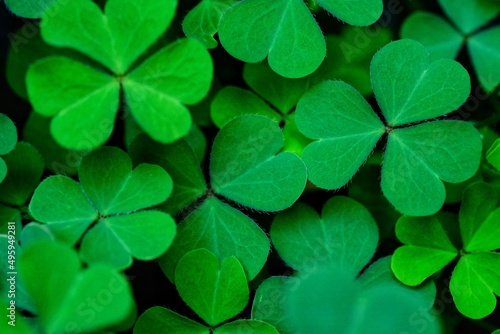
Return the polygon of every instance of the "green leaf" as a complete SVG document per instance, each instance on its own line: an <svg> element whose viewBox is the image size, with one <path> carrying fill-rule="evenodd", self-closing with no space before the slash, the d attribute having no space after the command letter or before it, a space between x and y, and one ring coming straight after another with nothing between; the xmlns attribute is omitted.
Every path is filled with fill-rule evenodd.
<svg viewBox="0 0 500 334"><path fill-rule="evenodd" d="M441 116L457 109L468 98L470 91L470 81L468 73L458 62L448 59L443 59L431 62L429 55L424 46L413 40L406 39L390 43L380 50L373 58L371 68L372 85L379 105L387 122L391 127L410 123Z"/></svg>
<svg viewBox="0 0 500 334"><path fill-rule="evenodd" d="M487 161L499 171L500 171L500 139L497 139L489 149L486 154Z"/></svg>
<svg viewBox="0 0 500 334"><path fill-rule="evenodd" d="M445 189L441 180L454 183L465 181L474 175L479 167L482 145L479 133L472 125L461 121L435 121L406 128L396 129L390 132L382 169L382 190L384 194L400 213L409 215L422 216L434 214L441 208L445 200Z"/></svg>
<svg viewBox="0 0 500 334"><path fill-rule="evenodd" d="M22 228L20 235L20 243L23 248L25 248L32 244L36 243L42 240L54 240L54 237L47 225L41 224L35 222L31 222Z"/></svg>
<svg viewBox="0 0 500 334"><path fill-rule="evenodd" d="M110 215L130 212L154 206L165 201L173 190L172 178L159 166L147 164L138 165L132 172L132 163L128 155L120 149L113 147L103 147L87 155L82 161L79 172L80 181L85 193L101 215Z"/></svg>
<svg viewBox="0 0 500 334"><path fill-rule="evenodd" d="M12 11L15 15L20 16L26 18L36 19L37 18L41 18L45 11L52 5L57 1L55 0L43 0L35 2L28 0L5 0L5 3L10 11Z"/></svg>
<svg viewBox="0 0 500 334"><path fill-rule="evenodd" d="M183 30L187 37L198 41L204 45L205 47L210 49L217 47L218 43L213 37L215 33L217 33L220 21L224 13L233 5L238 2L235 0L202 0L187 14L182 23Z"/></svg>
<svg viewBox="0 0 500 334"><path fill-rule="evenodd" d="M19 207L24 206L34 190L40 181L44 169L43 161L40 155L34 147L27 143L19 142L14 149L9 154L4 157L6 163L9 171L8 175L0 185L0 202L14 205Z"/></svg>
<svg viewBox="0 0 500 334"><path fill-rule="evenodd" d="M249 320L244 319L240 320L237 320L233 322L225 324L219 327L214 330L214 334L232 334L236 333L241 334L279 334L279 332L271 325L265 322L256 320Z"/></svg>
<svg viewBox="0 0 500 334"><path fill-rule="evenodd" d="M277 122L281 122L281 117L267 104L253 93L252 92L238 87L230 86L226 86L219 91L211 103L210 108L211 119L217 127L222 128L233 119L239 116L246 115L261 115L272 119Z"/></svg>
<svg viewBox="0 0 500 334"><path fill-rule="evenodd" d="M247 85L253 89L258 94L276 108L283 114L289 113L296 105L300 98L306 91L309 87L309 83L307 78L291 79L280 76L270 68L266 60L261 63L256 63L254 64L248 63L244 65L243 74L243 78Z"/></svg>
<svg viewBox="0 0 500 334"><path fill-rule="evenodd" d="M175 269L180 259L188 252L200 248L204 248L214 253L218 258L223 259L227 257L234 256L239 260L243 267L249 281L255 278L266 262L270 246L266 235L256 223L242 213L214 197L207 199L182 222L178 225L177 236L168 251L159 260L162 269L169 279L173 282Z"/></svg>
<svg viewBox="0 0 500 334"><path fill-rule="evenodd" d="M487 240L480 240L481 236L486 237L491 233L495 233L498 228L494 226L488 226L487 221L488 217L497 206L498 202L498 194L492 186L486 183L481 182L470 185L463 193L462 202L459 214L460 226L460 230L465 249L469 251L477 251L476 247L483 247L478 241L483 242ZM479 241L476 235L479 233ZM485 250L494 250L494 248Z"/></svg>
<svg viewBox="0 0 500 334"><path fill-rule="evenodd" d="M492 251L500 249L500 230L498 226L498 222L500 221L500 208L498 208L490 213L481 225L475 232L470 240L465 246L465 250L471 252L488 251Z"/></svg>
<svg viewBox="0 0 500 334"><path fill-rule="evenodd" d="M498 16L499 8L487 0L468 1L466 0L438 0L439 3L445 12L452 20L459 29L465 34L470 34L493 19L497 14Z"/></svg>
<svg viewBox="0 0 500 334"><path fill-rule="evenodd" d="M6 154L13 150L16 144L17 140L17 132L16 128L14 124L6 115L0 114L0 155Z"/></svg>
<svg viewBox="0 0 500 334"><path fill-rule="evenodd" d="M477 253L473 254L466 254L461 258L453 272L450 284L450 290L457 308L461 313L470 318L477 319L482 318L492 313L496 306L496 299L494 294L500 295L500 254L496 253Z"/></svg>
<svg viewBox="0 0 500 334"><path fill-rule="evenodd" d="M297 155L287 152L277 154L283 145L283 135L277 123L266 117L262 116L247 115L236 118L227 124L218 134L214 141L210 164L211 185L214 192L243 205L259 210L276 211L289 207L298 199L305 187L306 181L306 170L303 162Z"/></svg>
<svg viewBox="0 0 500 334"><path fill-rule="evenodd" d="M2 158L0 158L0 182L2 182L5 178L7 174L7 166Z"/></svg>
<svg viewBox="0 0 500 334"><path fill-rule="evenodd" d="M317 69L325 57L326 47L322 33L309 10L302 0L278 0L270 3L266 0L245 0L238 3L225 12L220 23L219 30L220 41L224 48L234 57L245 62L254 63L260 62L268 56L268 61L271 68L282 76L290 78L297 78L305 76Z"/></svg>
<svg viewBox="0 0 500 334"><path fill-rule="evenodd" d="M404 245L398 248L393 254L391 266L396 277L405 284L412 286L420 285L427 278L441 269L453 260L458 254L457 249L453 246L440 221L436 216L418 217L402 216L398 221L396 225L396 236Z"/></svg>
<svg viewBox="0 0 500 334"><path fill-rule="evenodd" d="M302 157L308 169L308 179L319 187L327 189L338 189L348 182L366 159L384 132L384 126L360 93L350 86L340 81L326 81L313 87L302 97L297 106L296 113L296 120L299 130L308 138L316 140L304 149Z"/></svg>
<svg viewBox="0 0 500 334"><path fill-rule="evenodd" d="M219 262L219 258L216 255L205 249L197 249L189 252L183 256L177 265L175 272L175 285L181 297L205 322L211 326L217 325L233 317L242 311L248 302L249 294L247 280L242 266L236 257L228 257Z"/></svg>
<svg viewBox="0 0 500 334"><path fill-rule="evenodd" d="M432 13L418 11L411 14L404 22L400 32L401 38L406 39L413 39L423 44L430 55L431 62L443 58L448 58L452 59L456 58L460 49L464 43L464 39L461 33L460 33L445 20L442 17Z"/></svg>
<svg viewBox="0 0 500 334"><path fill-rule="evenodd" d="M145 311L139 318L135 324L133 333L136 334L210 334L210 330L204 326L196 322L163 307L155 306Z"/></svg>
<svg viewBox="0 0 500 334"><path fill-rule="evenodd" d="M336 0L315 0L315 2L333 15L351 25L360 26L367 26L376 22L382 14L383 10L383 1L379 0L356 0L352 1Z"/></svg>
<svg viewBox="0 0 500 334"><path fill-rule="evenodd" d="M299 271L306 271L313 267L334 263L345 271L352 273L353 277L367 264L374 254L378 241L378 233L375 221L366 208L348 197L337 196L327 201L322 210L321 219L314 209L304 204L299 203L291 209L277 215L274 220L270 232L272 241L280 256L289 266Z"/></svg>
<svg viewBox="0 0 500 334"><path fill-rule="evenodd" d="M83 270L77 255L75 251L63 245L49 241L44 241L26 248L21 255L18 264L20 278L36 305L36 310L45 333L59 333L71 331L93 332L117 324L126 318L134 307L134 302L131 289L125 278L119 273L105 266L96 266Z"/></svg>
<svg viewBox="0 0 500 334"><path fill-rule="evenodd" d="M468 49L471 61L480 83L487 92L492 92L500 84L500 44L499 40L500 36L500 27L494 27L475 34L468 39Z"/></svg>
<svg viewBox="0 0 500 334"><path fill-rule="evenodd" d="M157 141L164 143L169 143L185 136L189 132L192 122L189 111L184 105L196 104L206 96L209 90L213 75L213 65L209 53L199 43L186 39L181 39L158 51L130 73L123 80L123 86L127 105L135 119L144 131Z"/></svg>
<svg viewBox="0 0 500 334"><path fill-rule="evenodd" d="M36 112L48 117L55 116L51 124L51 132L57 142L64 147L79 150L88 150L102 145L110 136L114 126L115 117L118 110L120 86L115 78L105 73L66 57L52 56L35 62L29 69L27 75L27 87L30 100ZM92 113L87 112L91 109Z"/></svg>
<svg viewBox="0 0 500 334"><path fill-rule="evenodd" d="M173 189L172 194L166 202L160 206L162 209L171 214L175 214L187 206L205 193L207 186L201 169L193 151L183 139L167 145L161 144L154 141L144 135L139 135L130 148L130 154L135 164L142 162L152 163L160 166L167 171L173 181Z"/></svg>
<svg viewBox="0 0 500 334"><path fill-rule="evenodd" d="M58 239L74 245L85 231L98 217L97 211L88 200L79 184L68 177L62 176L51 176L42 181L35 191L30 203L29 208L30 213L37 221L48 224L52 231Z"/></svg>
<svg viewBox="0 0 500 334"><path fill-rule="evenodd" d="M99 221L83 238L80 250L82 259L88 264L93 265L100 263L111 265L116 269L124 269L128 267L132 264L132 257L145 261L152 260L163 254L173 242L176 232L176 228L175 221L167 214L157 211L143 211L135 213L100 219Z"/></svg>
<svg viewBox="0 0 500 334"><path fill-rule="evenodd" d="M115 74L125 74L133 62L164 33L175 15L177 0L169 0L151 1L139 4L129 0L111 0L107 1L104 14L96 4L89 0L75 0L70 2L60 1L55 14L51 11L42 17L42 36L49 44L60 47L69 47L77 50L108 67Z"/></svg>

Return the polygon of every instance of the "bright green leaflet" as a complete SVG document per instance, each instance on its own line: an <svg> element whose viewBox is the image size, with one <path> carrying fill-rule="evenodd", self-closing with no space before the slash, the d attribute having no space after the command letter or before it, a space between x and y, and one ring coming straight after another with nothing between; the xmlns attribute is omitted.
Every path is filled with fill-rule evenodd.
<svg viewBox="0 0 500 334"><path fill-rule="evenodd" d="M446 21L441 17L433 13L430 13L417 11L410 15L404 22L400 32L402 38L413 39L421 43L425 46L429 53L432 61L444 58L454 59L457 55L464 42L463 36L458 32Z"/></svg>
<svg viewBox="0 0 500 334"><path fill-rule="evenodd" d="M302 157L308 168L308 179L319 187L327 189L338 189L348 182L366 159L380 137L385 131L389 137L384 158L382 173L382 189L384 194L397 210L405 214L420 216L436 213L444 203L445 191L441 180L456 183L461 182L473 176L479 167L481 147L480 135L472 125L457 121L443 121L426 123L404 128L392 128L396 126L440 116L459 107L466 99L470 90L470 84L467 72L461 65L452 60L441 60L430 63L428 54L422 45L412 40L399 40L384 47L374 56L371 67L373 87L378 102L389 125L385 127L367 103L355 89L340 81L326 81L313 87L302 97L297 106L296 117L298 128L306 137L316 140L305 148ZM431 81L439 83L439 87L434 87Z"/></svg>
<svg viewBox="0 0 500 334"><path fill-rule="evenodd" d="M187 14L182 23L183 30L187 37L194 39L202 43L205 47L210 49L217 47L218 43L213 37L215 33L217 33L220 21L223 14L233 5L238 2L235 0L202 0Z"/></svg>
<svg viewBox="0 0 500 334"><path fill-rule="evenodd" d="M201 101L208 93L213 75L213 65L209 54L199 43L185 39L181 39L167 46L156 53L126 76L123 80L126 101L134 118L143 129L154 139L163 143L170 143L184 136L189 132L192 122L189 110L183 104L195 104Z"/></svg>
<svg viewBox="0 0 500 334"><path fill-rule="evenodd" d="M196 322L165 308L156 306L145 311L138 319L135 324L133 333L136 334L210 334L210 330L206 327Z"/></svg>
<svg viewBox="0 0 500 334"><path fill-rule="evenodd" d="M396 235L400 241L405 244L394 252L391 265L393 272L398 279L407 285L414 286L421 284L425 279L441 269L453 260L459 253L449 239L440 221L437 216L421 217L402 216L398 221L396 225Z"/></svg>
<svg viewBox="0 0 500 334"><path fill-rule="evenodd" d="M42 158L35 148L29 144L24 142L19 142L13 150L8 155L4 156L5 161L9 171L7 176L0 185L0 202L20 207L25 205L30 196L39 183L43 172L44 167Z"/></svg>
<svg viewBox="0 0 500 334"><path fill-rule="evenodd" d="M75 0L75 1L59 3L57 15L46 14L42 19L43 24L42 35L46 42L55 46L73 48L85 54L108 68L116 74L125 74L133 62L152 44L164 33L175 15L177 0L149 1L139 4L129 0L111 0L107 1L104 14L97 4L89 0Z"/></svg>
<svg viewBox="0 0 500 334"><path fill-rule="evenodd" d="M384 126L360 93L342 81L326 81L313 87L302 97L297 106L296 113L296 120L299 131L308 138L316 140L304 149L302 157L308 169L308 179L320 188L331 189L340 188L348 182L366 159L384 132Z"/></svg>
<svg viewBox="0 0 500 334"><path fill-rule="evenodd" d="M20 278L33 300L43 328L45 333L60 333L68 330L75 331L91 332L115 325L125 319L135 306L131 289L125 278L113 269L105 266L96 266L86 269L82 269L81 264L75 251L61 244L50 241L44 241L26 248L21 255L18 264ZM85 303L88 298L95 298L101 308L102 312L97 312Z"/></svg>
<svg viewBox="0 0 500 334"><path fill-rule="evenodd" d="M232 334L236 333L241 334L252 334L256 333L261 334L279 334L275 328L269 324L262 321L254 320L236 320L236 321L222 325L214 330L214 334Z"/></svg>
<svg viewBox="0 0 500 334"><path fill-rule="evenodd" d="M286 211L277 215L273 222L270 233L272 241L282 259L292 268L299 271L306 271L312 265L324 265L333 263L355 277L372 257L378 242L378 232L376 224L369 212L360 204L350 198L337 196L327 201L323 207L321 217L309 206L301 203Z"/></svg>
<svg viewBox="0 0 500 334"><path fill-rule="evenodd" d="M268 62L264 61L263 62L254 64L248 63L244 65L243 74L243 78L249 87L276 108L283 114L288 114L296 105L300 98L306 91L309 87L309 82L308 78L302 78L294 79L286 78L276 74L269 66Z"/></svg>
<svg viewBox="0 0 500 334"><path fill-rule="evenodd" d="M47 117L54 117L51 123L51 132L55 139L62 147L86 150L102 145L110 136L113 130L115 117L118 110L120 85L118 81L110 75L92 68L72 59L60 56L51 56L35 62L29 69L27 75L27 86L29 98L36 112ZM68 132L68 124L71 124L72 130ZM87 112L93 110L92 114Z"/></svg>
<svg viewBox="0 0 500 334"><path fill-rule="evenodd" d="M184 140L180 140L173 143L165 145L156 142L144 135L140 135L132 144L129 151L134 163L144 162L159 165L168 172L173 181L173 190L171 195L167 201L161 205L162 209L171 214L175 214L203 195L206 191L207 187L202 171L192 149L189 146Z"/></svg>
<svg viewBox="0 0 500 334"><path fill-rule="evenodd" d="M498 170L500 171L500 139L497 139L494 143L489 149L486 156L488 162Z"/></svg>
<svg viewBox="0 0 500 334"><path fill-rule="evenodd" d="M390 132L383 163L381 184L383 193L398 211L408 215L423 216L435 213L441 208L444 203L446 195L444 186L441 180L448 182L456 183L467 180L475 174L479 167L482 144L477 130L470 124L459 121L435 121L406 128L396 129Z"/></svg>
<svg viewBox="0 0 500 334"><path fill-rule="evenodd" d="M35 222L31 222L22 228L19 240L23 248L42 240L55 240L54 236L48 227L44 224L40 224Z"/></svg>
<svg viewBox="0 0 500 334"><path fill-rule="evenodd" d="M302 0L278 0L271 3L266 0L244 0L231 7L223 16L219 28L219 36L221 44L232 56L245 62L254 63L260 62L268 56L268 61L271 68L280 75L290 78L297 78L305 76L317 69L325 57L326 47L322 33L309 10Z"/></svg>
<svg viewBox="0 0 500 334"><path fill-rule="evenodd" d="M249 281L257 275L266 262L270 247L269 241L266 235L255 222L236 209L222 202L214 197L207 199L182 222L178 226L177 237L170 248L159 260L160 266L170 280L174 282L174 271L180 259L188 252L200 248L204 248L214 253L221 259L234 256L239 260L243 267Z"/></svg>
<svg viewBox="0 0 500 334"><path fill-rule="evenodd" d="M500 69L498 68L500 65L500 44L499 40L500 36L500 28L498 26L475 34L468 39L468 49L471 60L480 82L487 92L492 92L500 82Z"/></svg>
<svg viewBox="0 0 500 334"><path fill-rule="evenodd" d="M332 14L350 25L359 26L367 26L376 22L382 14L383 10L383 0L353 0L349 1L345 0L315 0L316 3Z"/></svg>
<svg viewBox="0 0 500 334"><path fill-rule="evenodd" d="M0 155L6 154L13 150L16 144L17 140L17 130L14 124L6 115L0 114ZM7 174L7 167L3 159L0 156L0 183L2 182Z"/></svg>
<svg viewBox="0 0 500 334"><path fill-rule="evenodd" d="M211 185L214 192L236 202L258 210L277 211L289 207L298 199L305 187L306 181L306 170L303 162L297 155L288 152L278 153L283 145L283 135L277 123L264 116L252 116L248 115L236 118L227 124L218 134L214 141L210 163L210 171Z"/></svg>
<svg viewBox="0 0 500 334"><path fill-rule="evenodd" d="M50 133L50 118L45 117L35 112L32 112L29 117L25 125L23 132L23 139L35 147L43 157L45 168L56 174L71 176L77 173L80 164L83 157L89 153L88 151L81 151L69 150L60 146L52 137Z"/></svg>
<svg viewBox="0 0 500 334"><path fill-rule="evenodd" d="M56 0L43 0L35 2L31 0L5 0L7 7L15 14L22 17L34 19L41 18L44 13L52 4L56 2Z"/></svg>
<svg viewBox="0 0 500 334"><path fill-rule="evenodd" d="M225 258L219 262L219 258L211 252L205 249L197 249L189 252L183 256L177 265L175 272L175 284L178 291L183 300L210 326L215 326L233 317L242 311L248 302L249 296L248 285L244 270L237 258L233 257L229 257Z"/></svg>
<svg viewBox="0 0 500 334"><path fill-rule="evenodd" d="M392 127L438 117L455 110L468 98L470 91L470 81L468 73L459 63L449 59L443 59L431 62L429 55L424 46L417 42L406 39L391 43L382 48L373 58L371 68L371 79L376 98L388 125Z"/></svg>
<svg viewBox="0 0 500 334"><path fill-rule="evenodd" d="M124 269L131 265L133 257L142 260L151 260L163 254L173 241L175 234L175 222L168 214L157 211L136 211L162 203L167 199L172 189L172 181L167 173L159 166L144 164L138 165L133 171L130 159L120 148L104 147L94 151L83 159L79 172L80 184L65 176L53 176L46 179L40 184L34 194L29 207L32 216L37 220L48 225L57 238L73 246L84 234L81 249L81 256L88 263L105 263L119 269ZM92 223L98 223L85 233Z"/></svg>
<svg viewBox="0 0 500 334"><path fill-rule="evenodd" d="M470 34L493 19L499 13L499 9L488 0L469 1L465 0L438 0L439 3L447 15L464 34Z"/></svg>

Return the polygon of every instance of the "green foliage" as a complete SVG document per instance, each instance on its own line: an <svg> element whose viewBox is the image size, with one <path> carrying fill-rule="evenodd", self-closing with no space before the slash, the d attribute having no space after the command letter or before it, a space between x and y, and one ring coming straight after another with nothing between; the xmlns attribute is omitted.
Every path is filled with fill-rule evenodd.
<svg viewBox="0 0 500 334"><path fill-rule="evenodd" d="M499 64L500 45L498 41L500 34L500 28L496 26L483 30L479 30L499 14L499 8L487 0L475 1L469 1L439 0L440 4L447 16L451 19L451 23L434 13L420 12L415 12L405 21L401 31L401 36L419 41L426 47L433 59L448 58L455 58L463 44L467 45L468 52L479 81L487 92L492 92L500 81L500 73L497 68Z"/></svg>
<svg viewBox="0 0 500 334"><path fill-rule="evenodd" d="M28 71L27 80L28 94L36 112L48 117L54 117L51 123L51 132L58 143L67 148L82 150L95 148L106 142L112 133L120 99L120 89L124 89L125 101L136 121L153 138L164 143L172 142L186 135L190 131L192 120L186 105L198 103L208 92L212 78L212 62L208 53L197 43L187 40L179 40L161 49L135 68L131 69L131 65L162 35L172 20L175 13L177 1L169 0L150 2L140 8L129 0L112 0L106 3L104 15L96 4L89 0L79 0L71 3L60 3L56 15L45 15L42 20L42 36L47 43L60 47L68 47L81 52L107 68L113 75L90 63L84 63L61 56L50 56L34 63ZM90 108L95 110L89 117L81 117L83 113ZM66 97L61 99L61 93Z"/></svg>
<svg viewBox="0 0 500 334"><path fill-rule="evenodd" d="M500 208L497 208L499 196L493 188L485 183L475 183L467 188L464 192L459 217L460 224L461 246L453 242L453 225L448 224L438 216L420 217L413 217L403 216L396 225L396 234L399 240L405 244L395 251L392 261L392 268L397 278L406 284L413 286L417 285L438 271L459 256L458 262L453 272L450 283L450 290L458 310L468 317L475 319L482 318L490 314L495 309L496 299L493 294L499 295L500 291L498 285L499 278L498 273L499 259L496 250L500 248L498 223L500 219Z"/></svg>
<svg viewBox="0 0 500 334"><path fill-rule="evenodd" d="M385 132L388 136L382 171L382 192L397 210L405 214L420 216L436 213L442 206L445 199L445 191L441 180L457 183L472 177L479 167L481 144L479 134L472 125L462 122L445 120L418 124L413 123L441 116L457 108L465 101L470 90L468 74L460 64L450 60L440 60L431 63L423 46L411 40L401 40L387 45L374 56L371 67L373 88L387 125L381 121L358 91L341 81L326 81L313 87L302 97L297 106L297 126L306 137L316 140L305 148L302 157L308 168L308 179L321 188L336 189L346 184L360 167Z"/></svg>
<svg viewBox="0 0 500 334"><path fill-rule="evenodd" d="M494 142L494 143L489 149L487 153L487 158L488 162L498 170L500 171L500 139L499 139Z"/></svg>
<svg viewBox="0 0 500 334"><path fill-rule="evenodd" d="M15 126L11 120L6 116L0 113L0 155L6 154L13 150L16 144L17 140L17 131ZM0 183L2 182L7 174L7 167L3 159L0 157Z"/></svg>
<svg viewBox="0 0 500 334"><path fill-rule="evenodd" d="M5 0L5 3L9 9L16 15L27 18L40 18L48 8L56 2L56 0L42 0L34 2L29 0Z"/></svg>
<svg viewBox="0 0 500 334"><path fill-rule="evenodd" d="M29 207L32 216L37 220L48 225L58 239L73 245L83 236L80 253L86 263L106 263L118 269L123 269L132 265L132 257L142 260L154 259L164 253L171 243L175 235L174 221L169 215L159 211L150 210L135 212L165 202L172 190L172 180L164 170L155 165L141 164L133 170L129 157L120 149L109 147L104 147L91 153L83 159L79 172L80 184L65 176L53 176L46 179L39 185L34 194Z"/></svg>

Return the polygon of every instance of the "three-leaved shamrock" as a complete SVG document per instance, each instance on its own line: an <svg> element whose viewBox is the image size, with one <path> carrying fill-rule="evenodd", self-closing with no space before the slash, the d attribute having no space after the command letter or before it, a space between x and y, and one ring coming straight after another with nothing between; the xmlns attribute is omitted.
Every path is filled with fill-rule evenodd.
<svg viewBox="0 0 500 334"><path fill-rule="evenodd" d="M371 66L371 77L374 93L385 120L385 125L358 91L341 81L326 81L313 87L299 100L296 111L296 122L300 132L314 141L304 149L302 157L308 169L308 179L320 188L337 189L345 185L365 161L383 135L387 133L387 143L383 162L381 187L385 197L402 213L415 216L429 215L438 211L445 201L445 189L442 181L456 183L466 180L475 174L479 166L482 145L479 133L471 124L462 121L450 120L428 121L456 110L468 97L470 90L469 74L460 64L450 59L431 61L427 52L420 43L410 40L400 40L386 45L374 56Z"/></svg>
<svg viewBox="0 0 500 334"><path fill-rule="evenodd" d="M52 117L51 132L57 142L64 147L80 150L94 149L105 143L112 133L120 104L120 93L123 89L124 102L133 117L146 133L159 142L168 143L183 137L189 132L192 122L190 111L184 106L199 102L208 93L213 74L213 65L209 53L197 42L186 39L180 39L161 49L137 65L137 61L166 30L173 18L176 10L177 0L146 1L139 4L131 0L107 0L104 12L91 0L57 2L58 10L54 13L47 12L42 19L42 36L47 43L55 46L73 48L93 60L84 62L63 56L50 56L31 64L27 74L27 87L29 98L36 112L48 117Z"/></svg>
<svg viewBox="0 0 500 334"><path fill-rule="evenodd" d="M496 250L500 249L500 229L498 225L500 221L499 195L494 188L485 183L475 183L467 188L463 194L462 204L459 214L459 221L461 241L453 233L456 222L450 223L438 216L420 217L413 217L405 216L401 217L396 226L396 234L399 240L405 244L397 249L394 253L391 266L396 277L405 284L412 286L416 286L458 257L458 261L452 273L450 284L450 292L459 311L466 316L475 319L482 318L490 314L495 309L496 303L495 295L500 295L500 255Z"/></svg>
<svg viewBox="0 0 500 334"><path fill-rule="evenodd" d="M467 45L467 49L474 69L481 85L488 92L492 92L500 82L500 26L495 26L481 30L485 26L499 14L500 10L497 4L489 1L445 0L438 1L445 13L451 19L451 23L434 13L418 11L414 13L405 20L401 30L401 38L409 38L421 42L428 50L432 59L449 58L456 58L463 45Z"/></svg>
<svg viewBox="0 0 500 334"><path fill-rule="evenodd" d="M233 57L249 63L258 63L267 57L271 68L283 77L296 78L305 76L315 71L320 65L326 54L325 40L321 30L310 10L303 0L243 0L230 7L223 15L219 27L219 36L221 44ZM315 0L317 4L333 15L349 24L359 26L366 26L372 24L381 16L383 9L383 4L381 0L357 0L353 1L335 0Z"/></svg>
<svg viewBox="0 0 500 334"><path fill-rule="evenodd" d="M112 147L103 147L94 151L83 159L79 171L79 183L66 176L51 176L42 181L35 192L29 206L30 214L39 222L46 223L57 238L70 245L74 245L81 240L80 253L83 260L90 264L104 263L119 269L128 268L132 263L132 258L143 260L152 260L164 253L171 244L176 233L175 223L171 216L163 212L155 210L143 210L163 202L168 198L172 190L172 180L165 170L158 166L142 163L132 170L132 164L128 155L119 149Z"/></svg>
<svg viewBox="0 0 500 334"><path fill-rule="evenodd" d="M365 207L350 198L338 196L327 201L323 207L321 216L310 206L300 203L276 216L271 227L271 239L282 260L297 272L289 277L272 277L264 281L255 294L252 311L252 318L268 322L276 327L281 334L304 333L387 333L404 332L417 333L416 329L407 321L413 313L423 310L428 318L428 326L420 331L427 333L439 333L439 327L436 318L428 314L433 304L436 290L433 282L418 289L410 289L397 281L393 276L390 269L390 258L379 259L360 275L360 271L367 265L374 254L378 243L378 231L375 221Z"/></svg>
<svg viewBox="0 0 500 334"><path fill-rule="evenodd" d="M210 160L210 188L208 188L198 161L189 145L182 140L169 145L160 145L143 135L138 137L130 148L130 153L136 163L144 161L162 166L171 175L174 182L172 198L164 204L164 209L173 214L178 212L197 199L201 202L178 226L178 234L169 250L159 259L160 265L169 279L173 282L176 266L185 254L195 249L204 248L213 253L221 260L234 255L242 265L249 280L253 279L260 271L266 262L270 246L267 236L257 224L239 210L223 202L223 198L252 209L266 211L278 211L289 207L298 199L305 187L307 178L305 165L296 154L288 152L279 153L283 146L284 138L278 123L264 116L254 115L245 115L233 119L222 128L214 140Z"/></svg>

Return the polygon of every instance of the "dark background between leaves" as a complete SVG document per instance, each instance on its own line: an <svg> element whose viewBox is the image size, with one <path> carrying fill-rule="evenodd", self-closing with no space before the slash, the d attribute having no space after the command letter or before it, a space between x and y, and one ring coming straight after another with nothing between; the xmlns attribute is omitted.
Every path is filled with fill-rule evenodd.
<svg viewBox="0 0 500 334"><path fill-rule="evenodd" d="M136 303L140 314L150 307L157 305L167 307L181 314L202 322L193 311L188 308L179 297L174 285L168 280L155 261L146 262L137 261L126 272L133 286ZM2 65L0 69L0 112L8 115L15 123L20 133L31 110L29 103L16 96L6 82L5 75L6 57L10 41L9 35L21 27L26 20L12 16L2 3L0 7L0 61ZM450 297L443 280L452 274L445 272L437 283L437 309L442 311L447 328L455 328L450 332L461 333L488 333L486 322L500 328L500 312L498 307L491 316L479 321L467 320L458 313L453 303L448 301ZM215 66L215 73L223 85L246 86L240 77L243 64L230 56L220 46L211 52ZM397 39L401 23L408 14L417 9L423 9L444 15L436 1L423 1L401 0L399 7L403 10L397 14L389 14L381 22L391 28L395 39ZM256 288L262 280L272 275L288 275L292 271L284 265L274 250L271 251L267 265L256 279L250 283L252 289ZM179 0L177 15L170 28L170 32L179 37L183 36L181 24L185 14L199 1L195 0ZM325 201L334 195L346 195L345 188L335 192L310 192L300 199L319 210ZM323 11L315 15L324 33L338 33L343 24ZM269 231L273 215L254 212L240 208L248 215L256 221L265 231ZM123 148L123 125L119 119L112 137L107 144ZM377 258L391 254L398 245L397 241L389 239L382 243L376 253ZM491 109L489 101L483 101L472 117L479 120L487 116L480 111ZM473 75L466 51L462 49L458 59L469 71ZM215 128L203 128L210 147L216 132ZM240 317L250 318L251 301ZM189 207L176 217L179 222L189 211ZM457 212L459 206L449 206L444 209ZM385 0L387 9L389 3L396 4L399 0ZM478 86L476 78L472 77L472 89ZM208 161L204 161L204 170L207 171ZM499 24L498 19L490 25Z"/></svg>

